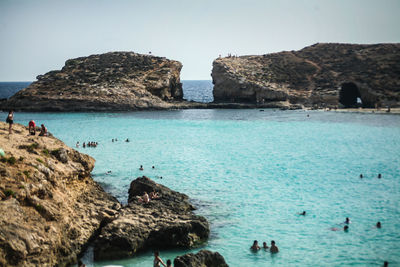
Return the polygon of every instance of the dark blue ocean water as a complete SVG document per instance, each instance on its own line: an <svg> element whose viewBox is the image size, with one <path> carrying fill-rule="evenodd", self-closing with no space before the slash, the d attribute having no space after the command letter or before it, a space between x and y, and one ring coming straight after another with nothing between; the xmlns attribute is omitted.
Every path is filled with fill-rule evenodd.
<svg viewBox="0 0 400 267"><path fill-rule="evenodd" d="M208 80L186 80L182 81L183 85L184 99L189 101L202 102L212 102L213 100L212 90L213 88L212 82ZM31 82L0 82L0 99L4 98L8 98L10 97L20 90L27 87Z"/></svg>
<svg viewBox="0 0 400 267"><path fill-rule="evenodd" d="M0 99L4 98L8 98L10 97L22 89L27 87L32 82L0 82Z"/></svg>

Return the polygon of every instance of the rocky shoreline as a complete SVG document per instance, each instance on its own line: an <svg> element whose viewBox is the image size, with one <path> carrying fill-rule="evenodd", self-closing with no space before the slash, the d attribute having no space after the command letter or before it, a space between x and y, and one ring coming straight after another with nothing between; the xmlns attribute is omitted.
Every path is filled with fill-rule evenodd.
<svg viewBox="0 0 400 267"><path fill-rule="evenodd" d="M209 236L209 225L206 219L193 213L194 208L190 203L186 195L176 192L145 177L138 178L132 182L129 191L129 200L126 206L121 205L116 198L107 193L91 178L90 173L94 166L94 159L67 146L63 142L52 136L46 137L28 135L28 128L18 124L13 124L13 133L8 135L8 124L0 122L0 143L5 155L0 157L0 213L4 215L0 217L0 266L67 266L74 263L90 244L94 244L94 260L130 257L149 249L182 248L193 248L205 242ZM222 256L204 251L199 257L188 257L196 262L201 261L210 262L210 257L215 264L207 264L203 266L228 266L220 264ZM157 192L159 197L147 203L140 202L139 198L145 192ZM199 266L187 264L182 266Z"/></svg>

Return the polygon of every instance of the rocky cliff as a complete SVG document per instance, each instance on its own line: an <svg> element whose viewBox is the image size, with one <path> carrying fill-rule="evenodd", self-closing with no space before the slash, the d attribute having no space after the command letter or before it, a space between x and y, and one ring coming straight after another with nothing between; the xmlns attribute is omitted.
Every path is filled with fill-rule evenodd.
<svg viewBox="0 0 400 267"><path fill-rule="evenodd" d="M298 51L291 51L255 56L247 56L218 58L213 63L212 75L214 86L214 102L254 103L261 106L282 107L334 107L338 106L349 107L360 105L365 107L388 106L396 107L400 106L400 44L383 44L367 45L318 43Z"/></svg>
<svg viewBox="0 0 400 267"><path fill-rule="evenodd" d="M180 71L183 65L179 62L149 55L144 55L131 52L111 52L109 53L67 60L64 67L60 70L50 72L37 76L37 80L28 87L20 91L5 102L1 103L1 108L29 111L116 111L146 109L161 109L173 107L172 101L182 99L183 95L180 80Z"/></svg>
<svg viewBox="0 0 400 267"><path fill-rule="evenodd" d="M150 249L175 248L191 248L207 240L210 232L208 222L204 217L193 214L194 207L190 204L186 195L173 191L166 187L158 184L146 177L142 177L132 181L130 187L128 205L122 208L118 214L117 218L103 228L94 245L94 260L115 259L137 255L138 252ZM140 198L144 193L157 192L160 198L153 199L148 203L140 202Z"/></svg>
<svg viewBox="0 0 400 267"><path fill-rule="evenodd" d="M108 194L90 177L90 173L94 166L94 159L66 146L63 142L53 137L41 137L28 135L28 129L22 125L14 124L14 133L8 136L8 125L0 121L0 148L5 151L5 156L0 157L0 266L65 266L76 261L78 254L84 250L87 243L96 233L100 226L111 220L121 206L117 200Z"/></svg>

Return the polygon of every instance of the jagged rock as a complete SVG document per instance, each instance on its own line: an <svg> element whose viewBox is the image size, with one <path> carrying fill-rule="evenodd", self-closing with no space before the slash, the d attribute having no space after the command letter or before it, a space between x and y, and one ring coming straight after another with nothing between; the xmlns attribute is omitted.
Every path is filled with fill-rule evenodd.
<svg viewBox="0 0 400 267"><path fill-rule="evenodd" d="M79 255L85 248L89 240L96 234L100 227L110 221L119 209L120 205L116 199L105 192L89 175L94 166L94 159L86 155L81 154L69 147L54 137L27 136L28 128L18 124L14 124L12 137L8 139L8 125L0 121L0 141L8 159L12 155L18 160L14 164L4 163L8 171L3 173L0 180L0 251L0 266L64 266L74 263ZM64 151L59 154L54 155L48 151ZM66 156L63 160L59 158Z"/></svg>
<svg viewBox="0 0 400 267"><path fill-rule="evenodd" d="M222 255L221 255L217 252L212 252L208 250L202 250L195 254L191 253L186 254L182 256L179 256L174 259L174 267L228 267Z"/></svg>
<svg viewBox="0 0 400 267"><path fill-rule="evenodd" d="M364 107L389 106L396 107L400 106L400 75L400 44L385 44L365 45L343 44L325 44L321 43L310 46L298 51L292 51L269 54L258 56L247 56L220 58L214 61L212 73L214 88L213 93L215 102L256 103L266 107L304 107L332 107L341 106L348 107L357 106L357 97L360 98Z"/></svg>
<svg viewBox="0 0 400 267"><path fill-rule="evenodd" d="M18 92L7 101L2 103L2 110L8 109L32 111L106 111L168 108L172 105L168 101L182 100L183 94L180 79L180 71L183 65L179 62L160 57L139 54L131 52L111 52L98 55L94 55L67 60L61 70L53 71L37 76L37 80L25 89Z"/></svg>
<svg viewBox="0 0 400 267"><path fill-rule="evenodd" d="M192 214L193 206L189 203L186 195L176 192L154 182L146 177L141 177L133 181L130 186L129 193L129 201L127 206L121 209L117 218L103 228L94 246L94 256L95 260L113 259L132 256L139 252L147 249L162 248L171 248L175 247L186 248L194 247L207 239L209 235L209 225L206 218ZM143 195L144 191L148 193L155 191L159 194L160 198L152 200L148 204L139 202L139 196Z"/></svg>

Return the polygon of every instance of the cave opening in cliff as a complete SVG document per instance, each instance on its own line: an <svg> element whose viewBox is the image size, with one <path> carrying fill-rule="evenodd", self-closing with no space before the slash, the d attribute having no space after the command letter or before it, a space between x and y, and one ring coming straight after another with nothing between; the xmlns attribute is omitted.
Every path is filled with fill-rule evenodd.
<svg viewBox="0 0 400 267"><path fill-rule="evenodd" d="M356 84L349 82L351 83L343 83L339 92L339 102L347 108L350 107L356 107L360 105L362 105L362 99L358 88Z"/></svg>

